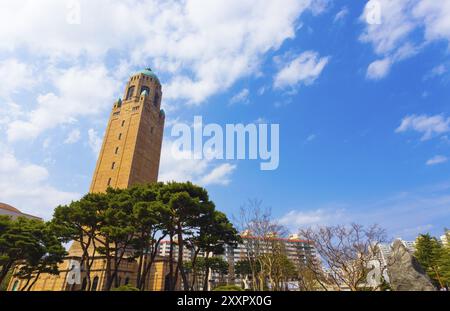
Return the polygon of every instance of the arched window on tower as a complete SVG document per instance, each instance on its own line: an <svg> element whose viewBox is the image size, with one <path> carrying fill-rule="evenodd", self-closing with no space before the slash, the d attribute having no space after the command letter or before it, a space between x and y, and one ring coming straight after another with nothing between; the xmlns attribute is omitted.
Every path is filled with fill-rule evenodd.
<svg viewBox="0 0 450 311"><path fill-rule="evenodd" d="M147 96L151 95L150 94L150 88L146 86L142 86L141 89L140 95L141 94L142 96L144 92L147 92Z"/></svg>
<svg viewBox="0 0 450 311"><path fill-rule="evenodd" d="M97 289L98 284L99 280L99 277L97 276L95 276L93 280L92 287L92 291L96 291Z"/></svg>
<svg viewBox="0 0 450 311"><path fill-rule="evenodd" d="M159 97L160 99L158 92L155 92L154 101L154 105L157 107L159 103Z"/></svg>
<svg viewBox="0 0 450 311"><path fill-rule="evenodd" d="M126 100L132 99L130 98L132 97L134 92L135 86L131 86L128 90L126 98Z"/></svg>
<svg viewBox="0 0 450 311"><path fill-rule="evenodd" d="M87 279L88 278L84 277L82 283L81 290L84 291L86 290L87 286Z"/></svg>

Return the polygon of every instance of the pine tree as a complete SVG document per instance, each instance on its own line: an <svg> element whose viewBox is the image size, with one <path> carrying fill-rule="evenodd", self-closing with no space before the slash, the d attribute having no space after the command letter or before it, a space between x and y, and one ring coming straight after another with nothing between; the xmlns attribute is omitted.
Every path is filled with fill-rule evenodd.
<svg viewBox="0 0 450 311"><path fill-rule="evenodd" d="M442 281L448 289L450 286L450 246L448 245L443 247L438 263L440 268Z"/></svg>
<svg viewBox="0 0 450 311"><path fill-rule="evenodd" d="M0 284L16 265L19 267L13 275L28 281L21 290L29 290L41 273L58 274L58 263L62 262L66 252L62 245L61 240L53 231L51 226L43 221L21 217L14 220L0 216Z"/></svg>
<svg viewBox="0 0 450 311"><path fill-rule="evenodd" d="M443 277L442 272L441 261L445 251L440 242L434 237L432 237L428 234L422 234L417 238L415 256L419 262L425 270L429 277L434 281L441 287L445 287L445 281Z"/></svg>

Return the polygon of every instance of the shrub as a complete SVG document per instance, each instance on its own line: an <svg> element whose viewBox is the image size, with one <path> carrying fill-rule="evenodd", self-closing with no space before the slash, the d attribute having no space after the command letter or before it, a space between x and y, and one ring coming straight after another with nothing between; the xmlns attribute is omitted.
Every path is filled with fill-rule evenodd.
<svg viewBox="0 0 450 311"><path fill-rule="evenodd" d="M240 287L235 285L228 285L224 286L220 286L216 287L213 291L242 291L244 290Z"/></svg>
<svg viewBox="0 0 450 311"><path fill-rule="evenodd" d="M128 284L127 285L123 285L119 287L112 289L112 291L139 291L139 289Z"/></svg>

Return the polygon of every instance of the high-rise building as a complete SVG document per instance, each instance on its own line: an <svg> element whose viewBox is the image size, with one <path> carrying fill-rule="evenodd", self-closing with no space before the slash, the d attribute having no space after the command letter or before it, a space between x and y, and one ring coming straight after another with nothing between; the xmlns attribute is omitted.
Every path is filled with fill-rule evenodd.
<svg viewBox="0 0 450 311"><path fill-rule="evenodd" d="M236 245L224 245L224 254L219 254L209 253L209 258L214 257L219 257L228 263L228 274L226 278L218 272L210 270L208 284L210 289L220 285L231 284L241 286L243 285L243 276L235 274L235 266L241 261L247 261L250 256L258 257L258 255L270 253L275 251L280 252L285 255L296 267L306 264L308 260L317 260L316 253L312 242L302 239L296 234L291 235L287 238L280 238L274 235L263 239L252 236L248 230L241 233L242 242ZM170 250L170 241L166 240L160 243L158 247L158 252L159 256L168 258ZM185 246L183 250L183 259L184 263L193 261L195 250ZM203 290L203 281L204 275L200 275L197 278L196 290ZM175 240L173 243L173 251L178 257L178 246ZM197 255L197 259L205 257L207 254L200 251ZM191 272L188 272L188 279L192 278Z"/></svg>
<svg viewBox="0 0 450 311"><path fill-rule="evenodd" d="M164 111L160 109L162 95L161 86L158 77L148 68L138 72L131 76L125 88L123 100L118 98L112 109L90 189L92 193L104 192L108 187L117 188L126 188L135 184L157 182L165 117Z"/></svg>
<svg viewBox="0 0 450 311"><path fill-rule="evenodd" d="M228 282L240 286L243 284L243 278L235 272L235 267L238 262L248 260L250 256L258 256L267 253L271 253L275 251L283 253L296 267L306 264L308 260L313 260L315 263L317 259L313 242L302 239L296 234L291 235L287 238L282 238L275 236L263 238L252 236L250 231L246 231L241 233L242 243L240 243L235 247L226 246L225 249L224 259L229 263L229 269Z"/></svg>
<svg viewBox="0 0 450 311"><path fill-rule="evenodd" d="M446 229L444 233L445 234L440 237L441 241L444 246L448 246L449 245L450 237L450 230L448 229Z"/></svg>

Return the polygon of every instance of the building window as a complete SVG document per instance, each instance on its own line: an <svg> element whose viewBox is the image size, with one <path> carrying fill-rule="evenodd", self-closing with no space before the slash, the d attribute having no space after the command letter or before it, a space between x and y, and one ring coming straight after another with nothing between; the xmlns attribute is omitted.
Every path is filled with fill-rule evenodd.
<svg viewBox="0 0 450 311"><path fill-rule="evenodd" d="M159 95L156 91L155 93L154 100L154 105L157 106L158 106L159 100Z"/></svg>
<svg viewBox="0 0 450 311"><path fill-rule="evenodd" d="M129 283L129 277L127 277L126 276L124 285L128 285Z"/></svg>
<svg viewBox="0 0 450 311"><path fill-rule="evenodd" d="M116 147L115 152L116 156L118 154L119 148L120 147Z"/></svg>
<svg viewBox="0 0 450 311"><path fill-rule="evenodd" d="M93 280L92 287L92 291L96 291L98 286L99 278L97 275Z"/></svg>
<svg viewBox="0 0 450 311"><path fill-rule="evenodd" d="M87 286L87 279L88 278L84 277L82 283L82 285L81 290L84 291L86 290Z"/></svg>
<svg viewBox="0 0 450 311"><path fill-rule="evenodd" d="M131 86L128 90L126 100L132 99L130 98L132 97L134 92L135 86Z"/></svg>
<svg viewBox="0 0 450 311"><path fill-rule="evenodd" d="M122 137L122 133L120 133L118 137L118 138L120 141Z"/></svg>
<svg viewBox="0 0 450 311"><path fill-rule="evenodd" d="M150 88L146 86L142 86L141 89L140 95L141 93L141 96L143 92L147 92L148 97L150 94Z"/></svg>
<svg viewBox="0 0 450 311"><path fill-rule="evenodd" d="M125 120L123 120L121 126L123 127L125 124Z"/></svg>
<svg viewBox="0 0 450 311"><path fill-rule="evenodd" d="M110 177L108 180L107 186L110 186L111 184L112 179Z"/></svg>
<svg viewBox="0 0 450 311"><path fill-rule="evenodd" d="M154 127L153 128L152 126L150 131L152 135L154 131Z"/></svg>
<svg viewBox="0 0 450 311"><path fill-rule="evenodd" d="M116 168L115 167L115 162L113 162L111 168L112 169Z"/></svg>

